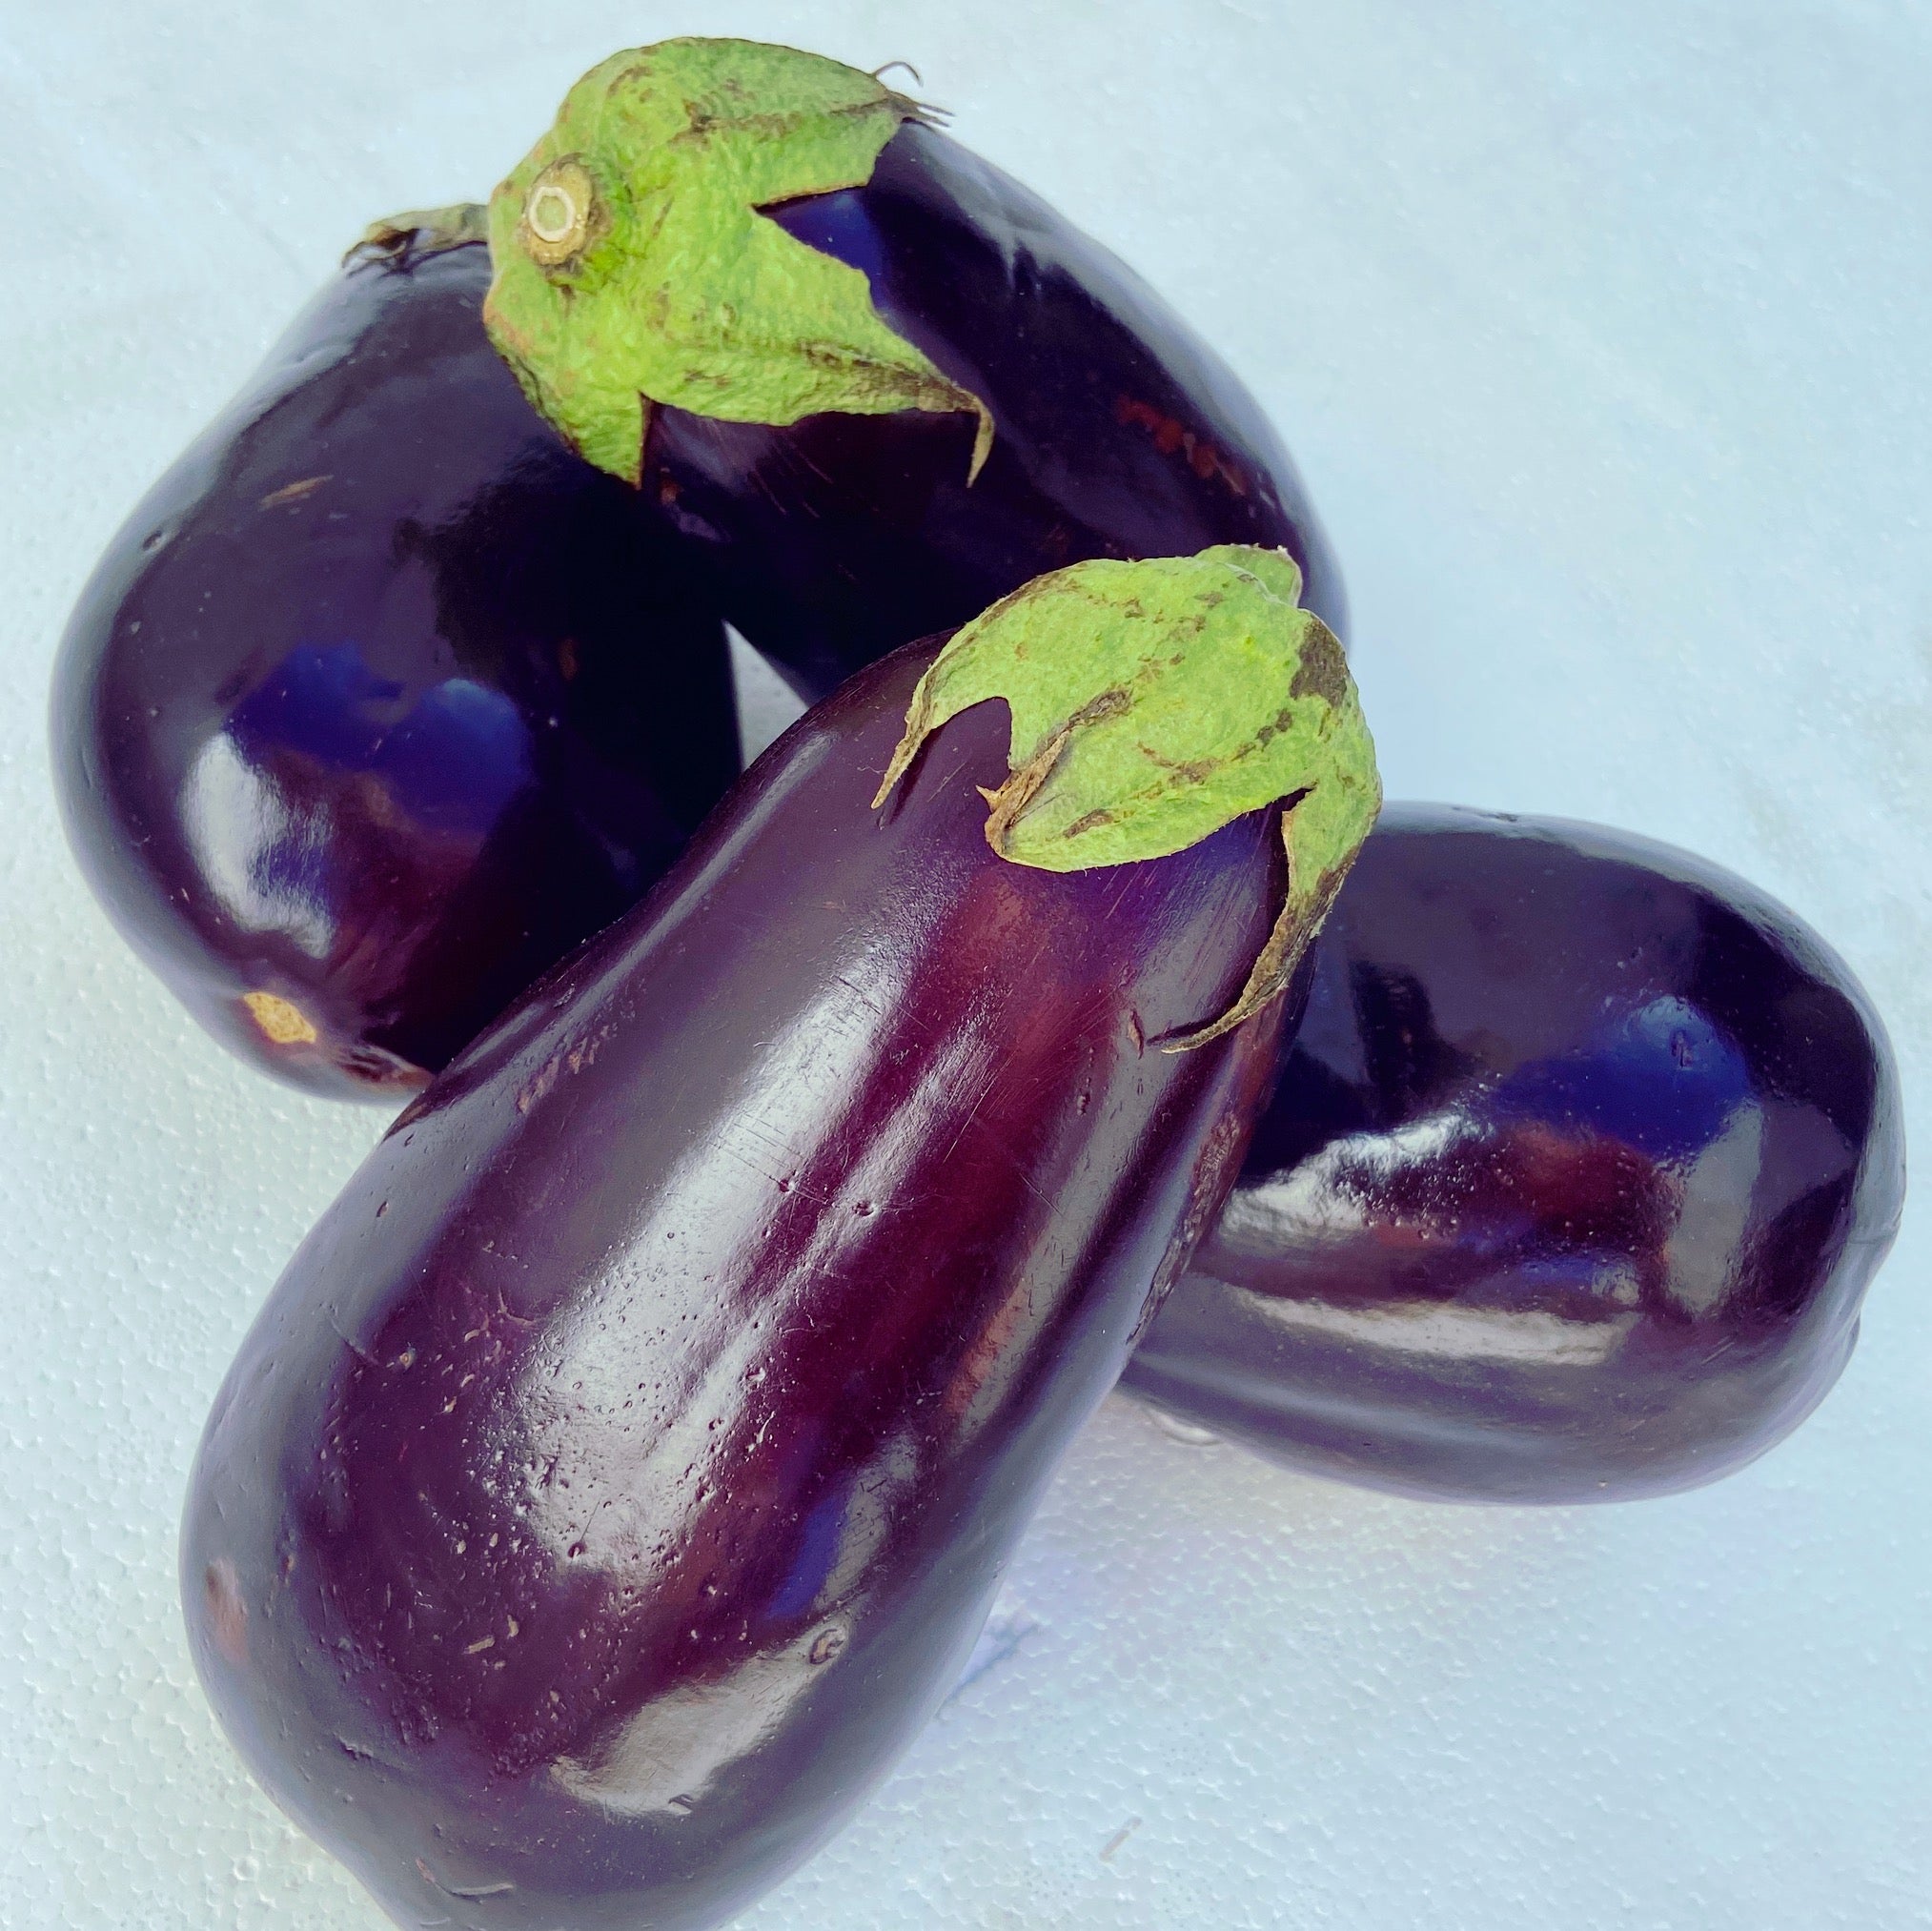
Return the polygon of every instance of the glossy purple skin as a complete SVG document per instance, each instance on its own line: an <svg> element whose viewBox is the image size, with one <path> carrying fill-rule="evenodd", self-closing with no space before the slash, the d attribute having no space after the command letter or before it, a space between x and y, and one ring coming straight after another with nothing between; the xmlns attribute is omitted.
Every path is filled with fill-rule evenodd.
<svg viewBox="0 0 1932 1931"><path fill-rule="evenodd" d="M1412 804L1386 809L1317 944L1311 1004L1234 1195L1129 1367L1124 1383L1171 1413L1291 1466L1420 1497L1540 1503L1633 1498L1687 1489L1736 1470L1789 1433L1835 1382L1855 1342L1861 1299L1896 1231L1905 1185L1899 1081L1882 1026L1846 966L1796 917L1732 875L1672 847L1582 824Z"/></svg>
<svg viewBox="0 0 1932 1931"><path fill-rule="evenodd" d="M526 403L480 327L488 253L472 245L410 264L348 267L298 318L248 388L150 493L109 548L72 616L57 669L51 723L56 779L70 837L90 883L124 935L215 1036L258 1066L312 1091L382 1098L420 1085L538 974L632 904L660 876L737 773L736 727L722 627L634 492L575 457ZM299 1023L257 1022L248 994L286 1002Z"/></svg>
<svg viewBox="0 0 1932 1931"><path fill-rule="evenodd" d="M1087 558L1186 555L1223 542L1286 547L1305 569L1305 603L1346 636L1342 580L1289 456L1257 404L1222 362L1131 272L1021 186L943 135L909 122L885 145L867 185L766 210L792 235L866 274L878 312L946 375L987 401L998 428L987 464L967 487L976 420L968 415L816 416L787 429L717 421L665 407L653 411L644 447L643 487L713 561L727 617L810 700L906 640L961 624L1037 575Z"/></svg>
<svg viewBox="0 0 1932 1931"><path fill-rule="evenodd" d="M1251 815L1173 859L1065 877L993 858L975 789L1005 773L1006 707L983 704L937 733L886 809L868 808L926 649L865 672L763 756L653 898L520 1001L403 1114L293 1261L228 1375L202 1443L184 1528L183 1584L193 1650L213 1705L258 1779L407 1925L627 1927L716 1925L808 1855L860 1800L948 1691L1061 1447L1114 1381L1151 1300L1220 1202L1274 1052L1278 1008L1195 1053L1163 1054L1157 1037L1223 1010L1266 934L1282 882L1273 812Z"/></svg>

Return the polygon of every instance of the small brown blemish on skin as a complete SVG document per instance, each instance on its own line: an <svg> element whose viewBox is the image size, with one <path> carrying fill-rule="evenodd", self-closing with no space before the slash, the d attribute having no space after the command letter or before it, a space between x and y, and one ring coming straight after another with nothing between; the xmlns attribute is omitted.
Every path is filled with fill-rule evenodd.
<svg viewBox="0 0 1932 1931"><path fill-rule="evenodd" d="M566 1057L565 1063L572 1074L580 1073L584 1067L593 1063L602 1043L608 1039L615 1029L614 1026L607 1025L596 1034L573 1047Z"/></svg>
<svg viewBox="0 0 1932 1931"><path fill-rule="evenodd" d="M259 498L258 507L263 510L273 509L301 500L333 478L331 473L324 473L290 482Z"/></svg>
<svg viewBox="0 0 1932 1931"><path fill-rule="evenodd" d="M1246 478L1212 444L1149 403L1123 394L1116 396L1113 414L1123 427L1136 427L1146 430L1162 455L1181 454L1195 476L1204 481L1217 477L1234 497L1245 498L1249 493Z"/></svg>
<svg viewBox="0 0 1932 1931"><path fill-rule="evenodd" d="M562 1066L562 1054L554 1054L517 1093L515 1101L516 1110L523 1115L556 1085Z"/></svg>
<svg viewBox="0 0 1932 1931"><path fill-rule="evenodd" d="M217 1647L227 1661L239 1668L247 1665L247 1609L241 1594L238 1575L231 1559L222 1556L207 1566L203 1576L211 1630Z"/></svg>
<svg viewBox="0 0 1932 1931"><path fill-rule="evenodd" d="M835 1625L821 1632L813 1642L808 1653L808 1661L814 1665L822 1665L834 1659L844 1649L847 1638L844 1630Z"/></svg>
<svg viewBox="0 0 1932 1931"><path fill-rule="evenodd" d="M1129 1009L1127 1017L1128 1028L1137 1055L1143 1054L1145 1049L1145 1033L1136 1011Z"/></svg>
<svg viewBox="0 0 1932 1931"><path fill-rule="evenodd" d="M274 1044L284 1047L317 1043L318 1030L298 1006L275 994L259 990L242 995L241 1003L265 1037Z"/></svg>

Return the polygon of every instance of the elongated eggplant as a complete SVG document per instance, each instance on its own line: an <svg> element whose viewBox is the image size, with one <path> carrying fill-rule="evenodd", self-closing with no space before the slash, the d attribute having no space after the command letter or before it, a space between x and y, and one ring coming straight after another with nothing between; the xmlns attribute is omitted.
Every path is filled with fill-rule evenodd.
<svg viewBox="0 0 1932 1931"><path fill-rule="evenodd" d="M1274 907L1306 925L1373 820L1376 794L1334 640L1313 625L1261 713L1292 712L1301 748L1257 777L1272 742L1164 776L1155 813L1221 785L1221 824L1192 840L1146 817L1147 757L1197 721L1157 688L1181 658L1159 565L1137 565L1126 625L1156 634L1138 664L1036 740L1029 708L1078 650L1047 652L1025 599L947 647L895 655L805 717L755 766L657 894L505 1014L403 1114L293 1261L225 1382L199 1453L183 1539L183 1580L193 1655L217 1713L259 1778L295 1818L346 1860L400 1922L513 1928L715 1925L808 1853L856 1803L948 1688L1060 1447L1116 1379L1136 1331L1223 1196L1270 1067L1283 1002L1250 999L1256 976L1291 970ZM1195 617L1273 609L1263 557L1193 600ZM1084 838L1111 853L1123 823L1169 856L1047 869ZM1226 670L1244 685L1258 675L1240 619ZM1012 722L967 687L1000 683ZM1134 789L1103 817L1113 770Z"/></svg>
<svg viewBox="0 0 1932 1931"><path fill-rule="evenodd" d="M529 407L486 339L479 315L490 266L480 244L421 256L402 231L389 253L357 259L299 317L247 390L157 484L116 538L80 600L62 648L53 703L54 769L69 834L89 881L123 934L216 1037L268 1071L313 1090L380 1097L419 1085L535 976L641 897L736 775L736 732L722 627L690 573L623 485L577 458Z"/></svg>
<svg viewBox="0 0 1932 1931"><path fill-rule="evenodd" d="M1865 1287L1890 1247L1902 1205L1903 1156L1898 1076L1881 1024L1846 966L1792 914L1719 868L1646 840L1575 823L1406 805L1385 812L1315 948L1312 1002L1235 1193L1129 1367L1125 1385L1174 1413L1289 1465L1419 1496L1525 1503L1620 1499L1684 1490L1730 1472L1780 1440L1822 1399L1851 1353Z"/></svg>
<svg viewBox="0 0 1932 1931"><path fill-rule="evenodd" d="M611 57L571 91L556 128L493 198L491 331L545 411L588 455L633 479L712 560L726 616L809 699L909 639L956 625L1033 577L1082 559L1178 556L1225 542L1286 547L1304 569L1306 605L1345 635L1342 581L1294 466L1260 408L1220 359L1130 271L1024 188L939 132L928 112L868 76L814 56L740 42L678 40Z"/></svg>

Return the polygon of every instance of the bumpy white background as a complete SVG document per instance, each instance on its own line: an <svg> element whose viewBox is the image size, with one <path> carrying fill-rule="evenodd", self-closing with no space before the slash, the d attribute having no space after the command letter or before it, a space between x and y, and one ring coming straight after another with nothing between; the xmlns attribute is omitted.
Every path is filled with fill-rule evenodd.
<svg viewBox="0 0 1932 1931"><path fill-rule="evenodd" d="M680 4L3 0L0 14L0 1922L149 1931L373 1931L373 1906L246 1781L196 1690L176 1619L173 1552L181 1485L206 1405L258 1298L382 1125L376 1113L296 1100L224 1059L119 946L70 868L48 793L42 697L57 633L92 559L138 493L227 395L370 215L487 191L580 70L619 46L694 30L795 41L865 66L909 57L958 131L1132 260L1218 344L1278 417L1328 520L1352 586L1356 656L1393 793L1600 819L1701 848L1783 895L1850 957L1892 1024L1920 1146L1932 1146L1932 12L1906 0L1060 0ZM1932 1923L1932 1341L1926 1213L1911 1210L1842 1385L1798 1437L1739 1478L1685 1499L1596 1512L1429 1509L1274 1473L1229 1449L1181 1447L1115 1400L1079 1441L1016 1563L1006 1639L849 1831L743 1922L779 1927L1323 1927L1323 1931L1895 1929Z"/></svg>

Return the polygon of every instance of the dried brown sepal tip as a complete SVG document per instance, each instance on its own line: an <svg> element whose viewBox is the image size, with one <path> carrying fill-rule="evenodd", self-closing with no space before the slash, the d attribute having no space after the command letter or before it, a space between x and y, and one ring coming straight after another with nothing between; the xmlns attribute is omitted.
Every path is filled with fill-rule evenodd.
<svg viewBox="0 0 1932 1931"><path fill-rule="evenodd" d="M432 255L488 241L488 210L486 204L463 203L434 209L405 212L374 221L342 256L343 263L369 260L405 269Z"/></svg>
<svg viewBox="0 0 1932 1931"><path fill-rule="evenodd" d="M1169 1054L1194 1049L1233 1029L1286 991L1310 945L1320 930L1347 875L1348 866L1315 880L1312 891L1297 891L1293 803L1284 804L1281 830L1290 874L1282 908L1234 1003L1215 1020L1203 1027L1162 1040L1161 1050Z"/></svg>

